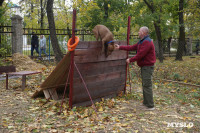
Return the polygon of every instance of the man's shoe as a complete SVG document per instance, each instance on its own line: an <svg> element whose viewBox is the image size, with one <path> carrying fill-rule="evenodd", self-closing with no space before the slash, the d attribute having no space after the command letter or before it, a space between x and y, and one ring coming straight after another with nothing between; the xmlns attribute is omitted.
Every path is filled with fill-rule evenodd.
<svg viewBox="0 0 200 133"><path fill-rule="evenodd" d="M147 107L143 104L140 104L138 107L141 109L145 109Z"/></svg>
<svg viewBox="0 0 200 133"><path fill-rule="evenodd" d="M156 109L154 107L150 108L146 107L147 108L144 110L148 111L152 111Z"/></svg>

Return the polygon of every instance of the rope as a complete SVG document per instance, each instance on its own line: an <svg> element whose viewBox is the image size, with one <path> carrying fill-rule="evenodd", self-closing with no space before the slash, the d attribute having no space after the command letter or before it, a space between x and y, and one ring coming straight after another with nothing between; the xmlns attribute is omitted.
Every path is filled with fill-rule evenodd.
<svg viewBox="0 0 200 133"><path fill-rule="evenodd" d="M74 66L76 67L77 71L78 72L83 83L88 94L90 98L92 104L94 108L96 113L97 113L97 111L92 99L92 98L87 87L85 82L79 70L78 69L77 65L76 65L74 61Z"/></svg>
<svg viewBox="0 0 200 133"><path fill-rule="evenodd" d="M128 70L129 76L129 80L130 90L130 94L131 92L131 88L132 90L130 78L130 74L129 63L128 65Z"/></svg>
<svg viewBox="0 0 200 133"><path fill-rule="evenodd" d="M61 114L62 106L64 102L64 99L65 95L68 82L71 69L71 63L70 66L68 74L67 81L66 83L64 92L61 104L60 110L60 114Z"/></svg>
<svg viewBox="0 0 200 133"><path fill-rule="evenodd" d="M131 82L130 78L131 74L129 67L129 63L128 66L127 70L128 68L129 79L130 91L131 94L131 90L132 86L131 88ZM130 64L135 72L138 78L139 79L140 79L139 75L134 68L132 64Z"/></svg>
<svg viewBox="0 0 200 133"><path fill-rule="evenodd" d="M136 74L139 80L139 78L140 78L138 73L136 71L134 67L132 66L134 65L131 65Z"/></svg>

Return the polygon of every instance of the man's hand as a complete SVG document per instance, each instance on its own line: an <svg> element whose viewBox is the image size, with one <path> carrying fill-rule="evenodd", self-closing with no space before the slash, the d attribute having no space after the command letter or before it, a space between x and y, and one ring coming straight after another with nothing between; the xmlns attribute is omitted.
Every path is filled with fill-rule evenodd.
<svg viewBox="0 0 200 133"><path fill-rule="evenodd" d="M114 46L115 50L119 50L119 45L117 44L114 45L115 47Z"/></svg>
<svg viewBox="0 0 200 133"><path fill-rule="evenodd" d="M125 61L129 64L130 63L130 59L129 58Z"/></svg>

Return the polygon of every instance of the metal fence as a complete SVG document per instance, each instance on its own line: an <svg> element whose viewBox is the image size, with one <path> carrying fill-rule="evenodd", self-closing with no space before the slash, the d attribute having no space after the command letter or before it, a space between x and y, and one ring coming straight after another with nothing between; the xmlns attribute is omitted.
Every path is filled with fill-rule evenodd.
<svg viewBox="0 0 200 133"><path fill-rule="evenodd" d="M46 47L47 45L46 51L48 55L53 56L54 54L51 44L50 34L49 29L39 29L27 28L23 28L24 31L23 36L23 54L26 55L30 55L31 47L31 42L32 32L33 32L39 37L40 35L44 35L46 39ZM67 50L67 42L71 37L72 33L71 29L56 29L56 33L58 41L58 43L63 54L65 54ZM95 40L94 35L88 30L76 30L76 36L78 36L79 37L81 41L91 41ZM34 54L33 54L35 57L39 55L34 51Z"/></svg>
<svg viewBox="0 0 200 133"><path fill-rule="evenodd" d="M12 42L12 26L0 26L0 56L1 58L4 57L12 56L12 50L11 52Z"/></svg>
<svg viewBox="0 0 200 133"><path fill-rule="evenodd" d="M46 39L46 43L47 48L46 49L46 53L51 56L53 56L54 55L53 50L51 45L50 34L49 29L39 29L27 28L23 28L23 54L26 55L30 56L31 55L30 50L31 52L31 42L32 32L34 32L37 36L44 35ZM70 37L71 39L72 31L71 29L56 29L56 33L58 41L58 43L63 54L65 54L67 50L67 41L68 41ZM96 39L91 31L87 30L78 30L77 28L76 33L76 37L77 35L80 39L80 41L95 41ZM135 35L130 35L130 44L136 43L138 41L138 37ZM115 35L115 40L126 40L126 35ZM35 58L36 57L39 56L36 52L35 50L33 54Z"/></svg>

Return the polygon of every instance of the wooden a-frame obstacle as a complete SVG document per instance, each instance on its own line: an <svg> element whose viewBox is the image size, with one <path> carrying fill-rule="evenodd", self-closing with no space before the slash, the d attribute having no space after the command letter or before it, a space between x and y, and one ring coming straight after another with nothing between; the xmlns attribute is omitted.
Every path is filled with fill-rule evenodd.
<svg viewBox="0 0 200 133"><path fill-rule="evenodd" d="M92 104L90 100L91 100L86 89L83 84L83 81L80 76L78 72L73 65L70 65L71 62L75 63L78 69L82 76L87 87L91 97L94 102L99 101L105 97L112 97L117 95L120 91L125 91L126 83L127 67L126 60L128 56L127 51L118 51L120 50L113 51L111 55L106 58L104 53L101 53L101 41L89 41L91 42L80 41L77 46L75 50L66 54L53 71L42 84L40 91L35 92L34 97L44 94L47 99L51 98L55 100L59 99L58 94L59 92L63 93L66 87L68 91L69 101L70 107L77 106L87 106ZM127 41L120 41L116 44L123 45L127 45ZM67 81L68 77L70 79ZM71 29L75 29L74 27ZM72 35L73 38L73 32Z"/></svg>

